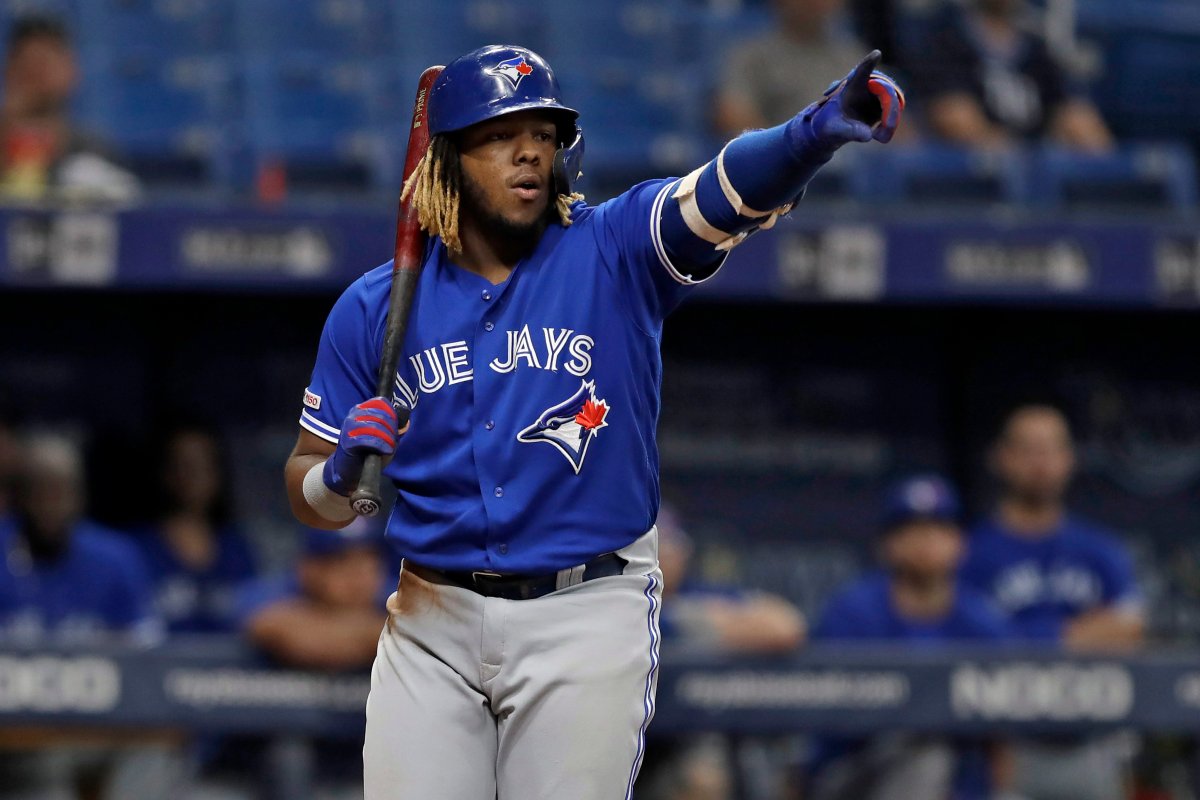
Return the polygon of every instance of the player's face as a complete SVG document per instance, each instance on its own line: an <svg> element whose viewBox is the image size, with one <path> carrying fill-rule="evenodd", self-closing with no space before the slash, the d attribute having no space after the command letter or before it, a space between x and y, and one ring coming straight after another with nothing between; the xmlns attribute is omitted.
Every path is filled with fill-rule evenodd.
<svg viewBox="0 0 1200 800"><path fill-rule="evenodd" d="M57 542L65 539L71 526L82 511L83 495L80 477L66 472L47 468L34 470L26 477L20 504L33 528L34 534L50 541Z"/></svg>
<svg viewBox="0 0 1200 800"><path fill-rule="evenodd" d="M996 469L1007 490L1026 502L1041 504L1058 502L1062 499L1074 469L1074 452L1069 430L1061 414L1049 408L1033 408L1019 413L1011 419L996 452Z"/></svg>
<svg viewBox="0 0 1200 800"><path fill-rule="evenodd" d="M938 520L914 520L889 533L883 544L885 561L893 568L911 575L933 578L948 576L955 572L963 555L963 545L961 533L955 524Z"/></svg>
<svg viewBox="0 0 1200 800"><path fill-rule="evenodd" d="M463 183L462 214L489 229L513 236L528 236L540 231L553 196L551 173L554 154L558 147L557 131L553 117L541 111L527 111L504 115L473 126L460 134L459 149Z"/></svg>

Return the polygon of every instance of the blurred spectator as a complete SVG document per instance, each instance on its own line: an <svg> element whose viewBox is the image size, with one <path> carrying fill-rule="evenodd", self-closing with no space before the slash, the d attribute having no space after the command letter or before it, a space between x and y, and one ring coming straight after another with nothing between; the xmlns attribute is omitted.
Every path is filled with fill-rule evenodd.
<svg viewBox="0 0 1200 800"><path fill-rule="evenodd" d="M974 148L1000 149L1025 140L1040 139L1085 152L1102 153L1113 149L1114 139L1091 101L1071 88L1069 78L1048 48L1044 38L1024 24L1025 0L968 0L964 5L949 5L942 24L934 26L921 59L914 59L911 67L916 78L913 95L923 100L930 133L951 143Z"/></svg>
<svg viewBox="0 0 1200 800"><path fill-rule="evenodd" d="M70 120L69 105L80 81L76 57L64 24L52 17L32 16L17 19L10 26L4 76L3 101L0 105L0 193L12 199L33 200L45 197L51 190L61 197L117 201L134 199L139 191L135 176L116 164L105 146L77 130Z"/></svg>
<svg viewBox="0 0 1200 800"><path fill-rule="evenodd" d="M804 618L795 606L781 597L747 590L735 586L706 583L691 571L694 546L674 509L663 503L657 522L659 534L659 560L664 582L660 624L664 641L675 641L716 650L749 653L768 653L794 650L803 643L806 631Z"/></svg>
<svg viewBox="0 0 1200 800"><path fill-rule="evenodd" d="M704 582L691 571L694 546L675 509L663 503L657 521L659 536L659 561L664 583L660 626L665 647L674 644L722 652L773 653L793 651L803 643L806 631L802 614L784 598L729 586ZM645 759L638 781L637 797L655 800L726 800L733 796L732 762L728 740L718 735L665 739L654 737L652 728Z"/></svg>
<svg viewBox="0 0 1200 800"><path fill-rule="evenodd" d="M1006 621L984 596L958 582L956 573L965 548L958 522L960 504L950 484L935 476L916 476L896 484L886 494L880 555L884 567L850 584L831 598L813 631L812 642L899 642L925 647L961 641L999 641L1010 636ZM891 734L870 739L826 737L815 740L808 773L808 800L882 800L886 798L943 798L951 796L986 797L989 782L1006 789L1008 757L998 745L993 752L992 779L976 770L962 769L976 753L943 737Z"/></svg>
<svg viewBox="0 0 1200 800"><path fill-rule="evenodd" d="M0 396L0 519L11 511L13 490L19 463L19 446L17 430L13 415Z"/></svg>
<svg viewBox="0 0 1200 800"><path fill-rule="evenodd" d="M77 448L61 437L43 436L32 438L23 449L15 487L13 513L0 522L0 546L7 555L0 567L0 636L17 641L37 641L44 638L73 641L118 638L140 643L156 639L161 627L152 610L152 589L145 566L136 548L121 535L105 530L84 518L83 464Z"/></svg>
<svg viewBox="0 0 1200 800"><path fill-rule="evenodd" d="M1067 420L1059 410L1046 405L1029 405L1016 408L1007 418L992 452L991 464L1001 484L1001 496L993 515L973 527L969 554L963 569L963 579L990 596L1010 617L1017 632L1028 638L1056 641L1075 648L1118 648L1139 645L1144 635L1143 601L1135 580L1131 559L1121 543L1097 526L1067 511L1064 498L1075 468L1074 446Z"/></svg>
<svg viewBox="0 0 1200 800"><path fill-rule="evenodd" d="M170 633L203 633L235 630L234 609L235 595L241 584L256 574L255 558L247 541L232 521L227 481L218 439L212 432L198 427L183 427L168 435L159 472L162 478L163 502L161 518L139 538L156 590L157 607Z"/></svg>
<svg viewBox="0 0 1200 800"><path fill-rule="evenodd" d="M377 642L386 618L384 607L388 595L393 589L386 571L382 535L363 517L338 532L304 527L304 548L293 574L256 580L244 587L239 597L237 614L242 631L253 642L283 664L297 667L334 670L370 667L375 656Z"/></svg>
<svg viewBox="0 0 1200 800"><path fill-rule="evenodd" d="M50 641L80 644L115 638L142 643L157 637L158 626L152 617L150 584L136 549L120 536L82 519L84 505L82 460L77 449L65 439L47 436L30 439L23 449L11 516L0 522L0 547L6 555L0 567L0 639L22 643ZM183 774L181 758L173 741L132 744L82 744L65 734L61 739L38 737L42 749L0 750L0 797L16 800L58 800L62 798L166 798L172 796ZM6 745L21 741L10 729Z"/></svg>
<svg viewBox="0 0 1200 800"><path fill-rule="evenodd" d="M1135 580L1131 559L1119 541L1089 522L1067 512L1064 498L1076 464L1069 423L1060 411L1047 405L1027 405L1016 408L1007 418L992 452L991 464L1002 486L999 502L991 517L974 526L962 579L988 594L1010 617L1018 636L1061 644L1077 650L1107 650L1137 647L1144 635L1143 601ZM1068 800L1082 796L1094 800L1115 800L1124 796L1124 743L1110 738L1082 740L1066 739L1023 741L1014 750L1017 789L1034 800Z"/></svg>
<svg viewBox="0 0 1200 800"><path fill-rule="evenodd" d="M715 126L722 135L733 137L748 129L781 124L821 97L832 81L845 75L868 52L866 48L842 28L843 0L772 0L779 22L776 30L733 46L727 58L721 61L720 83L716 97Z"/></svg>

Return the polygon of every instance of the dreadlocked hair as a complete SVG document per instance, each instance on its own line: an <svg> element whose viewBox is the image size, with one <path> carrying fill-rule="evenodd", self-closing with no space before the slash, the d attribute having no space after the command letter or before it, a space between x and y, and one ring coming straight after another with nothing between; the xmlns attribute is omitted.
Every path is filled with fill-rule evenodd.
<svg viewBox="0 0 1200 800"><path fill-rule="evenodd" d="M408 200L416 211L421 229L432 235L438 235L451 253L458 254L463 250L459 234L459 220L461 173L458 150L447 136L437 135L432 138L427 150L403 186L401 201ZM580 192L567 195L557 194L554 208L563 227L571 225L570 205L585 198Z"/></svg>

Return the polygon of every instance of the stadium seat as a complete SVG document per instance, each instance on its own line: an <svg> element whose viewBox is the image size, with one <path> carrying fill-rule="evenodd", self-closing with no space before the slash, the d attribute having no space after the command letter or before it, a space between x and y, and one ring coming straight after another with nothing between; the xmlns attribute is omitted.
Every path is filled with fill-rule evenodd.
<svg viewBox="0 0 1200 800"><path fill-rule="evenodd" d="M1194 159L1185 146L1165 145L1131 145L1112 155L1096 156L1050 148L1035 153L1031 160L1029 201L1044 208L1094 209L1135 207L1182 210L1191 207L1196 201L1196 176Z"/></svg>
<svg viewBox="0 0 1200 800"><path fill-rule="evenodd" d="M228 133L228 120L233 116L230 104L231 61L219 56L165 57L157 48L135 47L89 59L84 63L88 74L81 121L116 145L137 173L149 183L189 184L221 179L219 162Z"/></svg>
<svg viewBox="0 0 1200 800"><path fill-rule="evenodd" d="M331 60L326 54L298 53L251 58L246 68L246 115L250 149L258 159L279 159L287 165L289 184L299 187L368 189L393 172L385 163L390 153L375 110L376 77L381 68L375 62L355 59Z"/></svg>
<svg viewBox="0 0 1200 800"><path fill-rule="evenodd" d="M172 56L208 53L230 52L236 43L232 34L233 8L232 0L92 0L81 5L80 21L88 36L79 43L84 49L121 50L129 46L158 49Z"/></svg>
<svg viewBox="0 0 1200 800"><path fill-rule="evenodd" d="M332 54L339 58L364 57L383 54L394 45L391 23L393 3L381 0L251 0L237 0L237 28L242 50L250 54L305 51Z"/></svg>
<svg viewBox="0 0 1200 800"><path fill-rule="evenodd" d="M985 152L939 145L893 146L886 148L873 148L860 154L861 166L853 172L855 196L862 202L962 203L979 204L1014 202L1025 196L1024 155L1018 152Z"/></svg>

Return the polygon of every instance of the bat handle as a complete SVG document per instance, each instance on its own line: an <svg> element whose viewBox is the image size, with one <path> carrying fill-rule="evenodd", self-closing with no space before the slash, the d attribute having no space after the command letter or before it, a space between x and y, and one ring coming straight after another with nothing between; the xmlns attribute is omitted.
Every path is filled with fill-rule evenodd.
<svg viewBox="0 0 1200 800"><path fill-rule="evenodd" d="M357 488L350 496L351 509L359 516L374 517L379 511L382 505L381 486L383 461L380 455L373 453L365 457L363 467ZM396 407L398 427L402 432L407 425L410 414L408 408Z"/></svg>
<svg viewBox="0 0 1200 800"><path fill-rule="evenodd" d="M375 454L368 454L364 460L363 468L357 488L350 496L351 507L358 516L373 517L379 512L382 503L381 490L382 456Z"/></svg>

